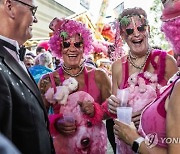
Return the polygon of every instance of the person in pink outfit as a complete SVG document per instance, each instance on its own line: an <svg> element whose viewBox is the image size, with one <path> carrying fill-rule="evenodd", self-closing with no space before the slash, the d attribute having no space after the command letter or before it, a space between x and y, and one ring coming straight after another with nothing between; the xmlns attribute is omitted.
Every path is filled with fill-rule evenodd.
<svg viewBox="0 0 180 154"><path fill-rule="evenodd" d="M49 74L43 76L39 83L39 87L47 109L52 106L54 114L49 116L51 125L50 126L51 131L52 135L57 134L54 137L54 141L55 149L56 153L75 153L79 154L84 153L89 153L94 154L98 153L105 154L107 149L107 139L105 127L102 121L104 115L101 109L101 104L110 96L111 92L111 83L109 77L102 71L98 69L86 66L83 56L84 54L88 54L92 48L92 39L90 31L86 28L84 24L74 20L64 19L59 19L55 18L50 24L50 28L53 30L53 34L49 41L49 46L51 51L53 55L59 58L62 58L63 62L60 68ZM78 86L76 90L72 92L69 96L66 104L56 103L56 100L51 100L55 103L51 103L46 96L47 92L49 88L54 88L55 92L56 92L58 86L62 86L65 80L71 77L73 78L78 82ZM67 114L72 116L66 117Z"/></svg>
<svg viewBox="0 0 180 154"><path fill-rule="evenodd" d="M122 38L127 44L129 48L128 54L114 62L112 66L112 94L108 100L109 112L116 114L116 108L122 104L117 98L118 93L116 92L120 89L127 89L129 93L127 106L131 106L133 109L132 120L138 130L140 120L140 116L143 109L159 95L161 87L166 85L169 78L173 76L174 73L178 71L175 59L164 51L158 49L154 49L149 45L148 41L150 33L150 26L149 28L146 12L142 8L138 8L133 8L125 9L119 17L120 30L120 34ZM120 144L118 149L119 153L132 153L132 149L123 147Z"/></svg>
<svg viewBox="0 0 180 154"><path fill-rule="evenodd" d="M166 154L167 153L172 154L180 152L180 145L178 140L180 135L180 127L178 123L180 119L179 115L180 111L179 103L180 97L179 93L180 87L180 72L176 72L169 80L166 86L160 89L160 93L154 101L147 106L145 108L142 112L140 120L140 126L138 131L131 125L127 125L117 120L115 120L114 132L116 136L120 139L124 141L131 146L134 152L143 153L143 154L150 153ZM163 1L165 7L164 8L163 13L161 18L163 21L162 27L162 31L164 32L166 37L173 46L175 54L180 54L179 41L180 11L180 0L169 1ZM169 66L172 68L172 65Z"/></svg>

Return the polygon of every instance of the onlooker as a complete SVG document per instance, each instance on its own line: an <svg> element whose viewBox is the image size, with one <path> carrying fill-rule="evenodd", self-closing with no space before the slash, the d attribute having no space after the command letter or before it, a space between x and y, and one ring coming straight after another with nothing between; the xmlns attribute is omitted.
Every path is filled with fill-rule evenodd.
<svg viewBox="0 0 180 154"><path fill-rule="evenodd" d="M44 41L40 42L37 46L36 51L36 55L40 55L38 54L45 52L49 50L49 46L48 41Z"/></svg>
<svg viewBox="0 0 180 154"><path fill-rule="evenodd" d="M24 55L30 56L34 58L37 56L33 52L30 51L28 52L26 51L26 54ZM26 49L27 50L27 49Z"/></svg>
<svg viewBox="0 0 180 154"><path fill-rule="evenodd" d="M42 46L36 48L36 55L40 55L38 54L43 53L47 51L43 48L45 47L40 47Z"/></svg>
<svg viewBox="0 0 180 154"><path fill-rule="evenodd" d="M32 37L32 24L37 23L37 19L35 15L37 8L34 4L34 0L0 0L0 17L1 21L0 28L0 90L0 132L10 140L19 149L21 153L26 154L49 154L53 153L53 147L48 129L48 119L46 111L38 88L34 81L30 77L26 68L23 62L19 58L19 46L23 45L26 41Z"/></svg>
<svg viewBox="0 0 180 154"><path fill-rule="evenodd" d="M35 62L34 63L34 58L33 57L29 55L25 55L24 59L24 63L27 68L29 68L33 66L34 66Z"/></svg>
<svg viewBox="0 0 180 154"><path fill-rule="evenodd" d="M39 64L29 68L29 70L34 79L35 79L35 80L37 84L42 76L43 75L45 74L53 71L52 56L48 51L43 53L42 53L37 56L38 60L39 60Z"/></svg>

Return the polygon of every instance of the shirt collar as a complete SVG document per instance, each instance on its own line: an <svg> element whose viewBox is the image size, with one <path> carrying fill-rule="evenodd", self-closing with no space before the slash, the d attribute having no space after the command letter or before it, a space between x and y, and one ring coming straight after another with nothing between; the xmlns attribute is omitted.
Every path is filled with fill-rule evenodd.
<svg viewBox="0 0 180 154"><path fill-rule="evenodd" d="M19 50L19 45L17 41L6 37L1 35L0 34L0 39L4 40L10 43L16 47L17 51Z"/></svg>

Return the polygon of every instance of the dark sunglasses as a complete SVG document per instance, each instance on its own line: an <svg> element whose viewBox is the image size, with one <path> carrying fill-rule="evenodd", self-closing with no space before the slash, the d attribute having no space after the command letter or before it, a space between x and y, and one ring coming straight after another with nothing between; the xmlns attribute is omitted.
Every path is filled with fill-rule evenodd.
<svg viewBox="0 0 180 154"><path fill-rule="evenodd" d="M35 16L35 14L37 10L37 7L39 6L33 6L24 2L23 2L19 0L13 0L20 3L29 7L30 11L31 11L33 16Z"/></svg>
<svg viewBox="0 0 180 154"><path fill-rule="evenodd" d="M146 28L146 25L142 25L138 27L137 26L137 30L140 32L144 32L146 30L145 26ZM129 29L131 28L127 29L126 28L126 32L129 36L130 35L134 33L134 29Z"/></svg>
<svg viewBox="0 0 180 154"><path fill-rule="evenodd" d="M71 44L70 42L63 42L63 48L69 48ZM74 45L74 47L79 48L81 47L82 43L83 42L75 42Z"/></svg>

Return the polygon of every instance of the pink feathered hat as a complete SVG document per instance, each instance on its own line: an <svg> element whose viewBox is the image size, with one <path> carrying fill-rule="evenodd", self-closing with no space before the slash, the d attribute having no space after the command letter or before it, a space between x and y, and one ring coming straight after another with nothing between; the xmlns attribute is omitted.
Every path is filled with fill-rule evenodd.
<svg viewBox="0 0 180 154"><path fill-rule="evenodd" d="M43 47L47 52L49 48L49 45L48 41L43 41L41 42L36 46L41 47Z"/></svg>
<svg viewBox="0 0 180 154"><path fill-rule="evenodd" d="M164 4L164 8L161 20L164 21L161 28L162 30L165 34L167 40L172 44L174 52L178 54L178 53L180 54L180 22L180 0L165 0L161 2Z"/></svg>
<svg viewBox="0 0 180 154"><path fill-rule="evenodd" d="M161 0L164 6L164 7L161 18L163 22L164 21L172 20L179 17L180 17L180 0Z"/></svg>
<svg viewBox="0 0 180 154"><path fill-rule="evenodd" d="M51 22L49 26L50 29L53 30L53 34L49 41L49 45L51 50L54 55L55 56L61 58L62 56L61 52L62 48L62 45L63 39L66 39L74 35L75 34L80 34L83 40L84 53L87 54L90 52L93 47L92 46L92 35L89 29L87 28L86 28L85 24L82 23L74 20L68 19L62 19L54 18Z"/></svg>

